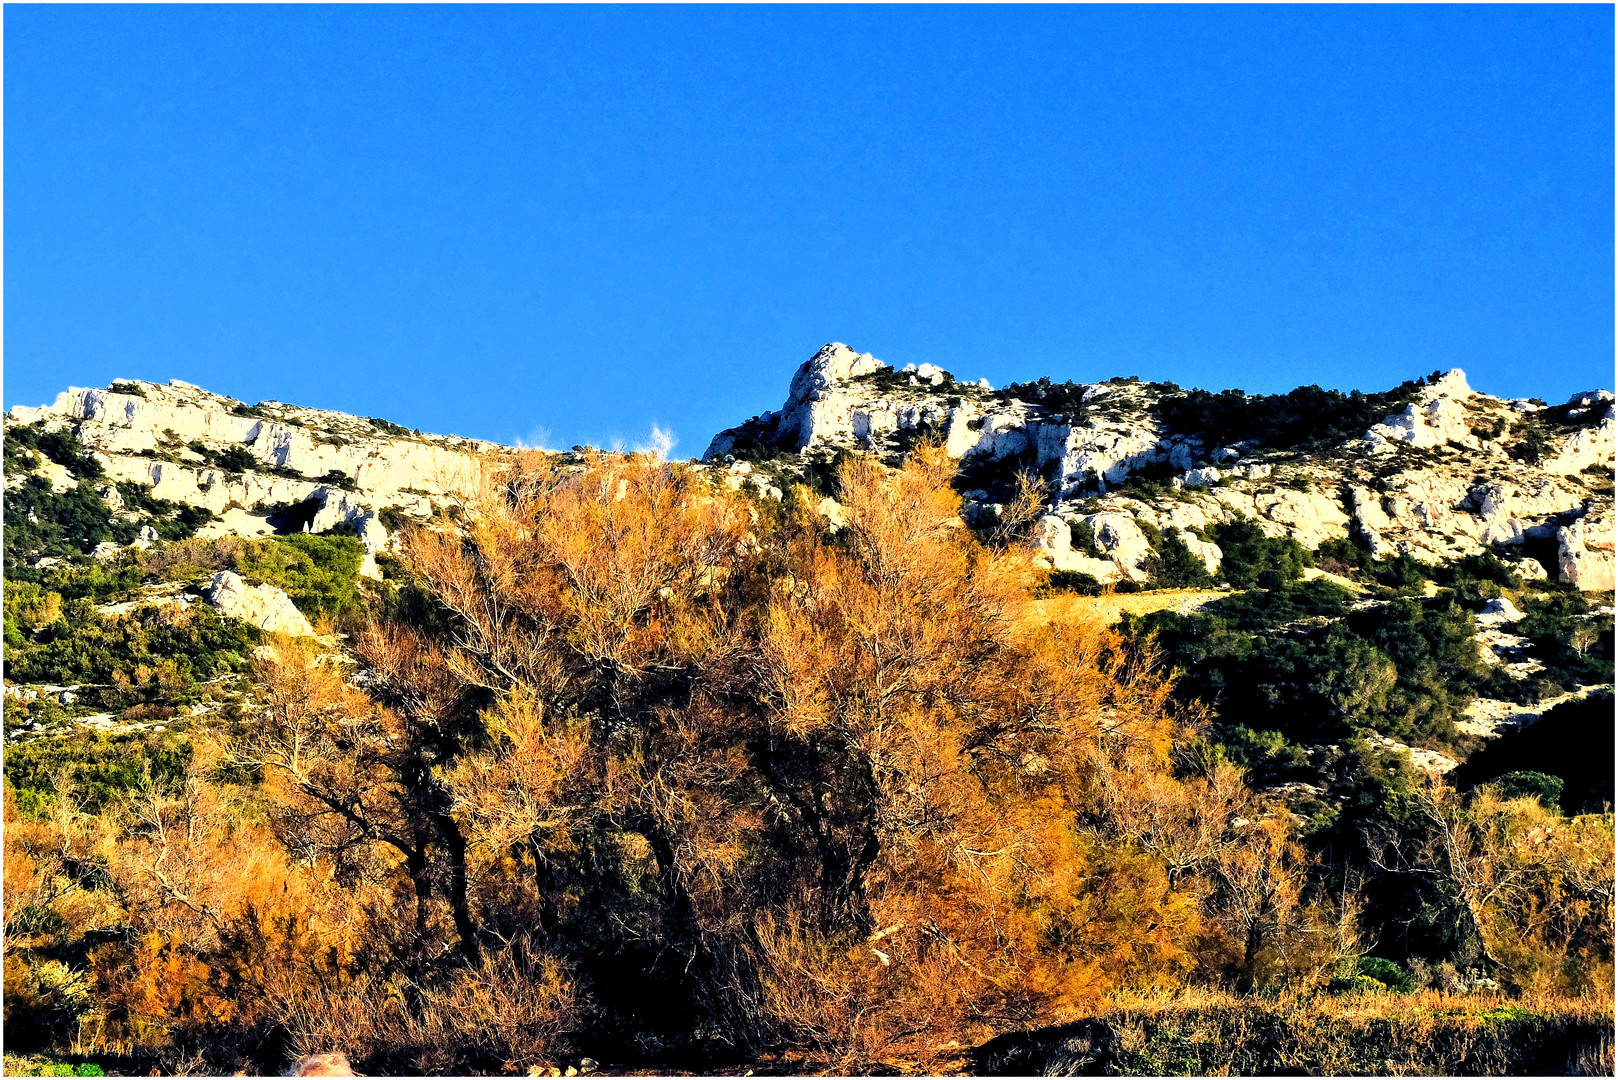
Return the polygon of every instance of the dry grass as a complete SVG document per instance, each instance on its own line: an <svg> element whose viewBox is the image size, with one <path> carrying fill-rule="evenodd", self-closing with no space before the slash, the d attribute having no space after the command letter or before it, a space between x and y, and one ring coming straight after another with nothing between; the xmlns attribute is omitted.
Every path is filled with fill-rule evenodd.
<svg viewBox="0 0 1618 1080"><path fill-rule="evenodd" d="M1611 997L1511 997L1501 994L1450 995L1438 993L1337 997L1311 993L1247 999L1214 991L1192 990L1171 995L1119 997L1094 1015L1041 1031L996 1040L977 1051L975 1071L1006 1075L1063 1075L1101 1071L1121 1075L1613 1075L1614 1015Z"/></svg>
<svg viewBox="0 0 1618 1080"><path fill-rule="evenodd" d="M1140 615L1171 608L1184 612L1195 610L1212 601L1232 595L1229 591L1198 589L1165 589L1150 592L1119 594L1113 593L1092 597L1069 594L1057 595L1031 601L1029 618L1042 622L1060 622L1098 618L1108 625L1124 613Z"/></svg>

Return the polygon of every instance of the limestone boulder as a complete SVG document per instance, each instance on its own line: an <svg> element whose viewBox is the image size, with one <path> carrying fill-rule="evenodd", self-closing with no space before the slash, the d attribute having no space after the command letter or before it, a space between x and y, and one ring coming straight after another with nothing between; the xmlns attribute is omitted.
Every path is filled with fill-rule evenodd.
<svg viewBox="0 0 1618 1080"><path fill-rule="evenodd" d="M1071 546L1071 529L1067 522L1057 515L1047 515L1038 523L1033 558L1035 564L1052 570L1085 573L1104 584L1117 580L1121 575L1119 565L1111 559L1098 559L1076 551Z"/></svg>
<svg viewBox="0 0 1618 1080"><path fill-rule="evenodd" d="M1133 580L1144 580L1147 576L1140 565L1152 552L1151 545L1134 518L1118 513L1105 513L1087 515L1082 519L1090 525L1094 533L1097 545L1107 559L1115 563L1124 575Z"/></svg>
<svg viewBox="0 0 1618 1080"><path fill-rule="evenodd" d="M234 571L224 570L215 575L206 592L207 600L224 616L239 619L267 632L301 636L314 636L314 629L302 612L298 610L284 591L272 585L250 586Z"/></svg>
<svg viewBox="0 0 1618 1080"><path fill-rule="evenodd" d="M1212 487L1222 479L1224 474L1220 469L1211 466L1186 471L1178 478L1182 487Z"/></svg>
<svg viewBox="0 0 1618 1080"><path fill-rule="evenodd" d="M1547 580L1549 575L1546 569L1538 560L1531 558L1523 558L1511 564L1516 573L1526 581L1541 580Z"/></svg>
<svg viewBox="0 0 1618 1080"><path fill-rule="evenodd" d="M1477 623L1486 626L1498 626L1516 622L1523 618L1523 614L1508 597L1498 597L1487 601L1482 610L1477 616Z"/></svg>
<svg viewBox="0 0 1618 1080"><path fill-rule="evenodd" d="M1254 505L1260 519L1278 526L1305 546L1312 549L1329 540L1346 537L1351 519L1336 499L1317 491L1303 492L1284 488L1254 496Z"/></svg>

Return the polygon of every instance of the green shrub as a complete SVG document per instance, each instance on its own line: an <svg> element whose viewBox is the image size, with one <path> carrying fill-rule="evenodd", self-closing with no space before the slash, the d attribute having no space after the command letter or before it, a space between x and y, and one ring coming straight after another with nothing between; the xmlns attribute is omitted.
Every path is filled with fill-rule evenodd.
<svg viewBox="0 0 1618 1080"><path fill-rule="evenodd" d="M1090 574L1074 571L1053 571L1046 582L1051 590L1072 592L1088 596L1099 596L1103 590L1102 584Z"/></svg>
<svg viewBox="0 0 1618 1080"><path fill-rule="evenodd" d="M1308 551L1293 537L1269 537L1253 519L1243 517L1231 522L1220 523L1214 527L1214 539L1222 551L1221 574L1235 588L1248 589L1255 587L1274 589L1300 578L1310 559Z"/></svg>
<svg viewBox="0 0 1618 1080"><path fill-rule="evenodd" d="M1174 528L1158 534L1154 552L1144 562L1144 568L1156 587L1206 588L1215 582L1202 559L1192 552Z"/></svg>
<svg viewBox="0 0 1618 1080"><path fill-rule="evenodd" d="M258 465L258 460L245 447L237 446L231 446L214 454L214 464L228 472L241 472L253 469Z"/></svg>
<svg viewBox="0 0 1618 1080"><path fill-rule="evenodd" d="M141 788L147 781L169 789L183 782L192 758L192 746L183 736L169 732L122 734L85 731L72 738L36 738L7 746L4 764L5 779L14 788L20 809L41 816L54 804L58 778L65 775L73 787L74 798L89 812L97 812Z"/></svg>
<svg viewBox="0 0 1618 1080"><path fill-rule="evenodd" d="M414 520L396 507L388 506L382 508L378 514L378 519L390 533L398 532Z"/></svg>
<svg viewBox="0 0 1618 1080"><path fill-rule="evenodd" d="M1393 961L1381 957L1363 956L1358 959L1358 975L1376 980L1394 992L1407 993L1414 988L1410 975L1399 965Z"/></svg>
<svg viewBox="0 0 1618 1080"><path fill-rule="evenodd" d="M1315 386L1300 387L1283 395L1247 395L1238 389L1214 393L1200 389L1160 399L1152 408L1156 415L1173 430L1197 434L1207 445L1214 446L1256 440L1273 447L1305 446L1324 442L1335 443L1359 434L1415 399L1427 380L1414 380L1383 393L1365 394L1355 391L1348 394Z"/></svg>
<svg viewBox="0 0 1618 1080"><path fill-rule="evenodd" d="M332 469L319 478L319 482L347 491L354 491L357 487L355 480L342 470Z"/></svg>
<svg viewBox="0 0 1618 1080"><path fill-rule="evenodd" d="M1512 429L1512 435L1515 441L1509 452L1513 458L1532 465L1539 465L1552 450L1553 446L1545 425L1538 415L1530 414L1518 420Z"/></svg>
<svg viewBox="0 0 1618 1080"><path fill-rule="evenodd" d="M248 547L236 562L243 576L257 583L267 583L283 589L303 613L312 619L324 615L334 619L359 612L361 604L358 583L358 572L364 556L364 544L355 537L298 533Z"/></svg>
<svg viewBox="0 0 1618 1080"><path fill-rule="evenodd" d="M102 542L131 543L138 534L138 525L131 522L113 522L110 507L85 480L62 492L54 491L50 483L41 476L28 476L20 486L5 493L4 553L8 570L33 557L86 554Z"/></svg>
<svg viewBox="0 0 1618 1080"><path fill-rule="evenodd" d="M1429 600L1402 599L1366 611L1349 611L1350 593L1322 579L1225 597L1192 616L1163 611L1122 620L1131 635L1154 634L1165 663L1181 670L1175 694L1212 705L1221 721L1280 732L1289 739L1309 742L1341 738L1353 727L1364 727L1400 738L1452 744L1460 737L1453 724L1489 671L1478 658L1473 616L1446 594Z"/></svg>
<svg viewBox="0 0 1618 1080"><path fill-rule="evenodd" d="M126 508L147 515L154 529L162 540L177 540L191 537L202 526L214 520L216 516L205 507L152 497L152 486L131 482L117 482L116 488Z"/></svg>
<svg viewBox="0 0 1618 1080"><path fill-rule="evenodd" d="M31 425L15 425L7 428L4 435L5 449L5 470L7 474L17 471L30 471L22 465L30 453L37 452L65 468L75 477L82 480L96 480L104 475L104 468L79 441L75 433L65 428L49 431L45 431L41 422Z"/></svg>
<svg viewBox="0 0 1618 1080"><path fill-rule="evenodd" d="M1106 556L1099 546L1093 526L1088 520L1078 519L1070 525L1071 546L1074 550L1090 558L1100 559Z"/></svg>
<svg viewBox="0 0 1618 1080"><path fill-rule="evenodd" d="M380 418L370 417L366 420L375 428L392 437L401 438L412 436L420 436L420 432Z"/></svg>

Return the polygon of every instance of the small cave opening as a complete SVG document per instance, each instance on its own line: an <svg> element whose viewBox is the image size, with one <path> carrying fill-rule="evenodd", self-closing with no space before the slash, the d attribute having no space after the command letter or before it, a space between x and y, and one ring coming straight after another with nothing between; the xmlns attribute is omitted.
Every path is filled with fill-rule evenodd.
<svg viewBox="0 0 1618 1080"><path fill-rule="evenodd" d="M324 503L318 498L312 497L301 502L287 505L270 514L267 520L277 534L287 534L307 531Z"/></svg>

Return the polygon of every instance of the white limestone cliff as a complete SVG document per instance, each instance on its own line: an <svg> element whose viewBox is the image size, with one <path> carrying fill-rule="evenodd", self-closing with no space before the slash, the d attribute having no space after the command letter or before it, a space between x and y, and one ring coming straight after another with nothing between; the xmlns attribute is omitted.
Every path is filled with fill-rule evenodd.
<svg viewBox="0 0 1618 1080"><path fill-rule="evenodd" d="M1439 564L1499 546L1557 541L1554 565L1519 564L1594 588L1610 561L1614 404L1610 391L1588 391L1552 408L1478 394L1458 369L1424 383L1409 404L1338 447L1268 446L1257 440L1205 447L1197 432L1169 430L1157 403L1178 389L1129 379L1054 388L1045 383L995 393L985 382L961 382L934 364L896 370L869 354L832 342L795 372L782 407L715 436L705 457L710 463L742 455L725 480L780 499L783 487L768 476L742 473L748 461L784 456L791 467L844 450L866 451L897 464L917 437L938 438L967 475L985 477L964 494L962 516L975 527L993 525L1018 473L1034 474L1049 494L1036 542L1040 562L1104 579L1144 579L1152 549L1142 525L1177 532L1211 570L1223 555L1196 533L1240 517L1252 519L1270 536L1291 536L1308 548L1356 536L1377 556L1403 555ZM207 508L219 517L203 533L268 534L270 513L293 507L299 526L318 532L346 524L365 541L364 574L374 576L391 540L383 521L393 513L425 520L436 504L472 493L490 456L503 448L458 438L421 435L381 421L269 402L250 407L182 382L69 390L44 409L13 408L9 421L72 426L111 480L149 484L155 497ZM1539 463L1518 460L1519 424L1539 425ZM1082 520L1095 534L1100 557L1073 550L1071 529ZM122 514L115 487L102 485L113 514Z"/></svg>
<svg viewBox="0 0 1618 1080"><path fill-rule="evenodd" d="M1572 583L1582 590L1609 593L1614 592L1614 517L1610 507L1602 511L1588 515L1558 529L1556 535L1558 550L1558 575L1561 580Z"/></svg>

